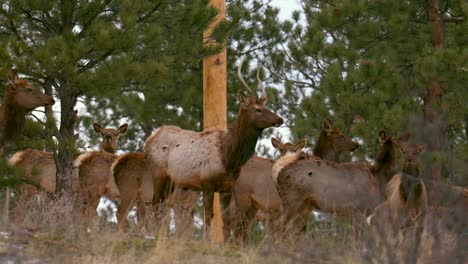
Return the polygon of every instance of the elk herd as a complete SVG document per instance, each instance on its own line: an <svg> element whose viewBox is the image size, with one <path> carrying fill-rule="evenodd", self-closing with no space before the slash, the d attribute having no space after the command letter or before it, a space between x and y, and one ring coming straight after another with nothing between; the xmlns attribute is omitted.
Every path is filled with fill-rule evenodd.
<svg viewBox="0 0 468 264"><path fill-rule="evenodd" d="M254 156L256 144L265 129L283 125L283 119L266 107L267 97L265 89L257 74L261 96L257 95L247 84L241 74L242 62L237 74L246 91L238 95L240 105L236 120L226 130L214 128L199 132L166 125L159 128L146 140L143 151L117 155L117 139L127 131L128 125L124 124L117 128L103 128L95 122L94 130L102 136L99 150L82 153L76 156L73 163L73 192L81 195L85 204L82 216L92 219L97 218L96 209L102 196L120 201L117 211L117 221L120 230L125 231L127 227L127 214L136 205L138 225L143 228L146 214L155 212L149 209L159 207L168 199L175 208L178 204L190 211L197 198L189 199L194 193L189 191L202 191L206 224L210 223L214 191L222 193L225 233L241 241L247 240L253 223L257 220L263 221L267 233L279 239L283 234L301 232L306 226L311 210L331 213L337 217L366 220L375 240L388 242L387 236L396 240L405 237L405 230L412 226L419 228L420 248L436 247L439 239L431 239L431 228L442 225L445 229L444 235L453 240L461 233L466 236L467 227L462 216L460 224L447 226L445 215L459 217L458 211L467 212L467 188L428 180L421 176L419 155L425 147L411 142L409 132L397 137L391 136L382 130L378 136L380 145L374 160L370 162L339 162L341 154L355 151L360 146L333 125L330 119L326 119L312 152L306 150L307 140L301 140L295 143L283 143L274 137L270 140L281 155L277 160ZM20 132L27 113L37 107L54 105L52 97L41 92L11 70L0 113L0 150ZM10 165L24 169L24 177L37 184L22 184L19 193L27 201L40 190L55 193L56 169L52 153L31 149L17 151L9 160ZM451 196L450 202L442 202L441 197ZM170 200L176 193L179 197ZM436 251L427 249L434 255Z"/></svg>

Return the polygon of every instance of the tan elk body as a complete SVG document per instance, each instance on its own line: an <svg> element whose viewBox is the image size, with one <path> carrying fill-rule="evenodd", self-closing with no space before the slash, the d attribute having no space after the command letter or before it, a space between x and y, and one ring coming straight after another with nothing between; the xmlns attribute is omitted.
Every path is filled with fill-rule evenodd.
<svg viewBox="0 0 468 264"><path fill-rule="evenodd" d="M368 163L339 163L332 161L323 160L314 155L305 153L297 153L294 155L286 156L276 161L273 167L273 176L277 181L278 190L282 198L283 210L282 221L286 223L294 219L293 225L297 228L303 216L303 212L309 212L312 208L324 212L335 213L339 215L353 215L361 213L370 212L384 199L384 194L380 191L378 179L371 174Z"/></svg>
<svg viewBox="0 0 468 264"><path fill-rule="evenodd" d="M116 198L119 196L119 192L115 184L111 171L112 164L118 156L114 153L117 151L117 141L119 137L127 131L129 125L125 124L116 129L108 128L103 129L100 125L94 123L93 125L96 132L100 133L103 139L100 145L101 151L93 151L84 153L80 155L74 160L73 165L74 168L77 172L82 194L86 204L85 214L89 217L94 217L96 214L96 210L102 196L107 196L110 198Z"/></svg>
<svg viewBox="0 0 468 264"><path fill-rule="evenodd" d="M428 198L426 188L424 182L420 179L419 170L419 160L418 155L421 151L422 147L410 142L405 142L402 148L403 153L402 172L393 176L386 186L385 193L387 198L374 209L372 214L367 219L367 223L371 226L372 238L376 246L381 247L381 251L385 252L387 256L406 262L415 257L417 246L415 244L416 238L420 237L420 231L418 231L423 224L424 218L428 205Z"/></svg>
<svg viewBox="0 0 468 264"><path fill-rule="evenodd" d="M53 155L52 153L28 148L17 152L9 159L9 164L23 169L25 173L24 177L28 178L37 184L47 192L54 193L56 188L56 167ZM93 125L97 133L101 134L102 138L100 145L100 150L111 153L115 153L117 147L116 143L120 134L117 129L109 128L101 128L99 124L95 123ZM26 196L32 196L39 191L35 186L26 184L22 186L23 193L27 195L22 197L27 199ZM78 180L78 175L72 175L75 177L72 181L72 186L73 192L77 192L81 189ZM73 174L77 174L76 169Z"/></svg>
<svg viewBox="0 0 468 264"><path fill-rule="evenodd" d="M273 165L276 161L255 156L252 158L242 167L240 175L234 186L235 190L233 197L235 201L235 208L233 228L236 235L240 233L245 241L256 215L264 218L272 233L273 224L271 220L279 217L279 212L281 208L281 200L274 180L272 174ZM332 159L337 161L342 153L355 150L359 145L351 139L344 135L338 128L334 127L330 119L326 119L314 149L314 153L324 159ZM299 141L295 144L289 143L282 144L279 140L272 138L272 143L275 148L279 150L281 157L287 156L294 157L297 151L301 150L305 146L306 140Z"/></svg>
<svg viewBox="0 0 468 264"><path fill-rule="evenodd" d="M176 188L184 188L208 192L206 204L212 204L213 191L231 191L232 184L237 180L241 167L252 157L256 144L264 129L282 124L283 120L265 106L266 99L266 92L259 79L259 85L262 91L262 96L258 97L248 86L243 79L241 73L242 62L238 71L239 78L251 96L247 96L243 93L239 93L240 108L235 122L226 130L214 128L199 132L183 129L173 126L164 126L155 131L145 144L144 150L149 156L159 177L168 176Z"/></svg>
<svg viewBox="0 0 468 264"><path fill-rule="evenodd" d="M231 224L235 236L246 240L255 219L259 218L264 221L269 229L273 228L272 218L279 214L281 207L281 200L272 177L271 172L274 160L260 157L254 155L241 169L240 175L233 187L233 192L231 200L231 205L230 220L226 222ZM274 147L279 150L281 155L285 155L289 153L293 153L305 147L307 140L300 140L295 144L287 142L283 144L276 138L272 138L271 140Z"/></svg>

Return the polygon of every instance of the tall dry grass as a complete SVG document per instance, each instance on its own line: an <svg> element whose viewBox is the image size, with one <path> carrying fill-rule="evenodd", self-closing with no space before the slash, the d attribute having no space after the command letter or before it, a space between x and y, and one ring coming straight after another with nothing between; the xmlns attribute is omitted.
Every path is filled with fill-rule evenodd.
<svg viewBox="0 0 468 264"><path fill-rule="evenodd" d="M417 253L417 262L411 256L415 240L409 240L408 244L398 244L384 243L389 240L385 233L379 233L377 239L363 220L333 219L329 221L315 221L311 215L306 230L296 235L289 235L286 229L281 242L266 236L262 226L257 224L248 241L244 244L231 240L223 245L212 244L204 235L199 227L183 228L181 232L175 232L173 226L173 216L167 212L160 219L158 228L150 227L144 233L153 237L143 236L137 225L132 225L128 233L120 233L115 223L107 221L108 216L101 216L101 221L89 222L81 217L80 198L64 197L52 199L43 195L21 205L22 217L7 223L2 222L0 226L0 263L11 259L15 263L94 263L274 263L435 263L421 257L421 251ZM466 233L454 234L450 233L449 239L457 240L449 256L437 256L439 263L462 263L466 258ZM423 230L422 238L432 241L430 252L436 254L441 242L447 234L444 230L451 228L437 221L430 226L435 230ZM430 235L437 231L444 231L435 238ZM466 221L467 217L456 221ZM408 233L417 231L409 229Z"/></svg>

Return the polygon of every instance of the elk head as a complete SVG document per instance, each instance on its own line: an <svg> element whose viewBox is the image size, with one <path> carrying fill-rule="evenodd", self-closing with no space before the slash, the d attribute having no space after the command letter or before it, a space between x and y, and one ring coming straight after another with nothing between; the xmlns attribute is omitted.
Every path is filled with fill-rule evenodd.
<svg viewBox="0 0 468 264"><path fill-rule="evenodd" d="M340 153L346 151L352 151L356 150L359 146L359 144L348 137L339 129L333 126L331 120L327 118L324 123L323 128L329 141L334 148L337 153Z"/></svg>
<svg viewBox="0 0 468 264"><path fill-rule="evenodd" d="M9 82L7 89L7 93L11 96L11 104L23 109L27 112L31 111L36 108L42 106L52 106L55 102L52 96L46 94L40 91L29 83L28 80L20 79L14 69L10 69L8 74Z"/></svg>
<svg viewBox="0 0 468 264"><path fill-rule="evenodd" d="M419 171L420 161L419 157L422 152L426 149L426 146L422 144L416 144L412 142L406 142L408 143L404 143L401 147L401 150L403 154L403 160L402 171L406 173L410 174L414 176L419 176Z"/></svg>
<svg viewBox="0 0 468 264"><path fill-rule="evenodd" d="M397 138L395 137L391 137L387 136L386 131L382 129L379 133L380 151L380 153L385 153L385 154L388 158L396 156L395 155L395 150L399 149L401 148L399 142L401 139L401 137ZM384 158L386 157L381 157Z"/></svg>
<svg viewBox="0 0 468 264"><path fill-rule="evenodd" d="M300 150L301 150L305 147L307 143L307 139L303 139L298 141L294 144L289 142L282 144L280 140L272 136L271 141L272 145L279 151L281 156L284 156L289 153L295 153Z"/></svg>
<svg viewBox="0 0 468 264"><path fill-rule="evenodd" d="M98 133L100 133L102 137L102 141L100 144L101 149L107 152L111 153L115 153L117 149L117 141L120 136L126 132L128 128L128 124L124 123L126 124L121 125L118 129L110 128L102 128L99 124L95 123L93 123L94 130Z"/></svg>
<svg viewBox="0 0 468 264"><path fill-rule="evenodd" d="M245 122L250 126L258 130L262 130L271 126L278 127L283 124L283 119L278 116L265 106L267 99L267 95L263 84L259 77L260 67L258 67L257 72L257 78L258 84L261 90L261 95L260 97L252 91L245 81L242 76L241 71L243 60L242 60L238 69L238 77L241 82L249 93L251 96L247 96L244 92L240 91L239 94L239 101L241 105L241 109L240 111L244 113Z"/></svg>

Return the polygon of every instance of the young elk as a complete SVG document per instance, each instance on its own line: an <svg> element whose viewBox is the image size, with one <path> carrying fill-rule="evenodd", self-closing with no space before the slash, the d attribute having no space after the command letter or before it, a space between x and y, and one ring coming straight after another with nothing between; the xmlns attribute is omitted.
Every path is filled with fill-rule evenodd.
<svg viewBox="0 0 468 264"><path fill-rule="evenodd" d="M117 219L120 231L125 231L127 226L126 218L133 205L137 204L137 214L139 227L143 227L146 214L145 204L153 203L158 204L164 200L170 191L166 190L169 186L169 181L165 178L159 179L153 177L153 171L149 162L148 155L144 153L135 152L122 155L115 160L111 167L111 171L117 187L120 193L120 203L117 212Z"/></svg>
<svg viewBox="0 0 468 264"><path fill-rule="evenodd" d="M111 173L111 166L112 164L118 156L114 154L116 151L118 138L127 131L129 125L125 124L121 125L118 129L102 129L101 126L95 123L93 125L96 132L101 133L103 140L100 145L101 150L88 152L81 154L74 160L73 165L78 174L79 183L81 187L81 191L85 200L86 205L85 214L89 217L94 217L96 214L96 209L99 203L101 196L107 196L110 198L115 198L119 196L119 192L115 184L114 178Z"/></svg>
<svg viewBox="0 0 468 264"><path fill-rule="evenodd" d="M379 184L380 189L381 193L385 193L385 187L392 177L397 173L397 169L395 167L397 156L397 150L401 150L400 141L405 141L405 134L404 134L398 138L388 136L384 130L381 130L379 133L380 145L379 150L373 164L370 168L371 173L373 174Z"/></svg>
<svg viewBox="0 0 468 264"><path fill-rule="evenodd" d="M226 130L214 128L199 132L185 130L175 126L163 126L154 132L146 142L144 149L156 167L156 172L161 175L167 175L176 187L197 190L202 190L209 193L204 204L213 204L213 191L230 191L233 183L237 180L241 168L253 155L257 141L263 130L272 126L279 127L284 121L265 106L267 100L265 88L260 81L259 85L263 94L259 97L251 90L242 77L241 73L242 61L238 71L238 77L246 89L250 93L250 97L241 92L239 94L240 108L235 122Z"/></svg>
<svg viewBox="0 0 468 264"><path fill-rule="evenodd" d="M328 160L332 161L339 162L339 158L342 153L356 150L359 146L359 144L355 142L350 138L343 134L341 130L333 126L331 120L327 118L324 123L318 139L314 148L313 153L315 156L319 157L324 160Z"/></svg>
<svg viewBox="0 0 468 264"><path fill-rule="evenodd" d="M256 218L260 218L267 223L267 227L271 230L273 217L277 216L281 208L281 199L279 195L275 184L272 177L272 168L275 160L254 156L242 167L239 177L233 187L233 193L231 203L233 212L232 227L235 237L240 237L245 241ZM299 141L294 144L289 142L283 144L277 139L273 137L271 140L273 146L279 151L281 156L296 152L304 148L307 142L305 139Z"/></svg>
<svg viewBox="0 0 468 264"><path fill-rule="evenodd" d="M9 159L9 164L23 169L25 173L24 177L37 183L46 191L53 193L55 192L56 184L56 168L54 159L52 153L28 148L17 152ZM115 153L117 148L116 143L120 135L126 131L127 124L122 125L120 129L108 128L102 129L100 125L94 122L93 126L96 132L100 133L102 137L102 140L100 144L100 150L110 153ZM38 189L32 185L22 185L23 192L29 194L26 196L31 196L37 193ZM78 179L73 179L73 191L76 192L80 190Z"/></svg>
<svg viewBox="0 0 468 264"><path fill-rule="evenodd" d="M367 218L367 222L371 227L372 237L376 244L386 251L387 257L392 258L406 258L406 261L414 262L407 258L415 258L419 242L415 244L419 239L420 235L420 228L423 224L424 218L428 205L428 195L426 190L426 186L420 177L419 169L420 165L418 156L425 146L416 144L409 142L405 142L402 146L403 157L402 172L393 176L386 186L386 200L376 207L372 214ZM404 252L412 252L409 254L400 254ZM396 257L391 255L396 253Z"/></svg>
<svg viewBox="0 0 468 264"><path fill-rule="evenodd" d="M48 107L53 105L55 102L52 96L43 93L31 85L28 81L19 78L15 70L10 68L8 75L8 83L4 94L2 106L0 108L0 156L2 155L5 144L14 140L16 136L20 135L24 126L26 114L36 108L42 106Z"/></svg>

